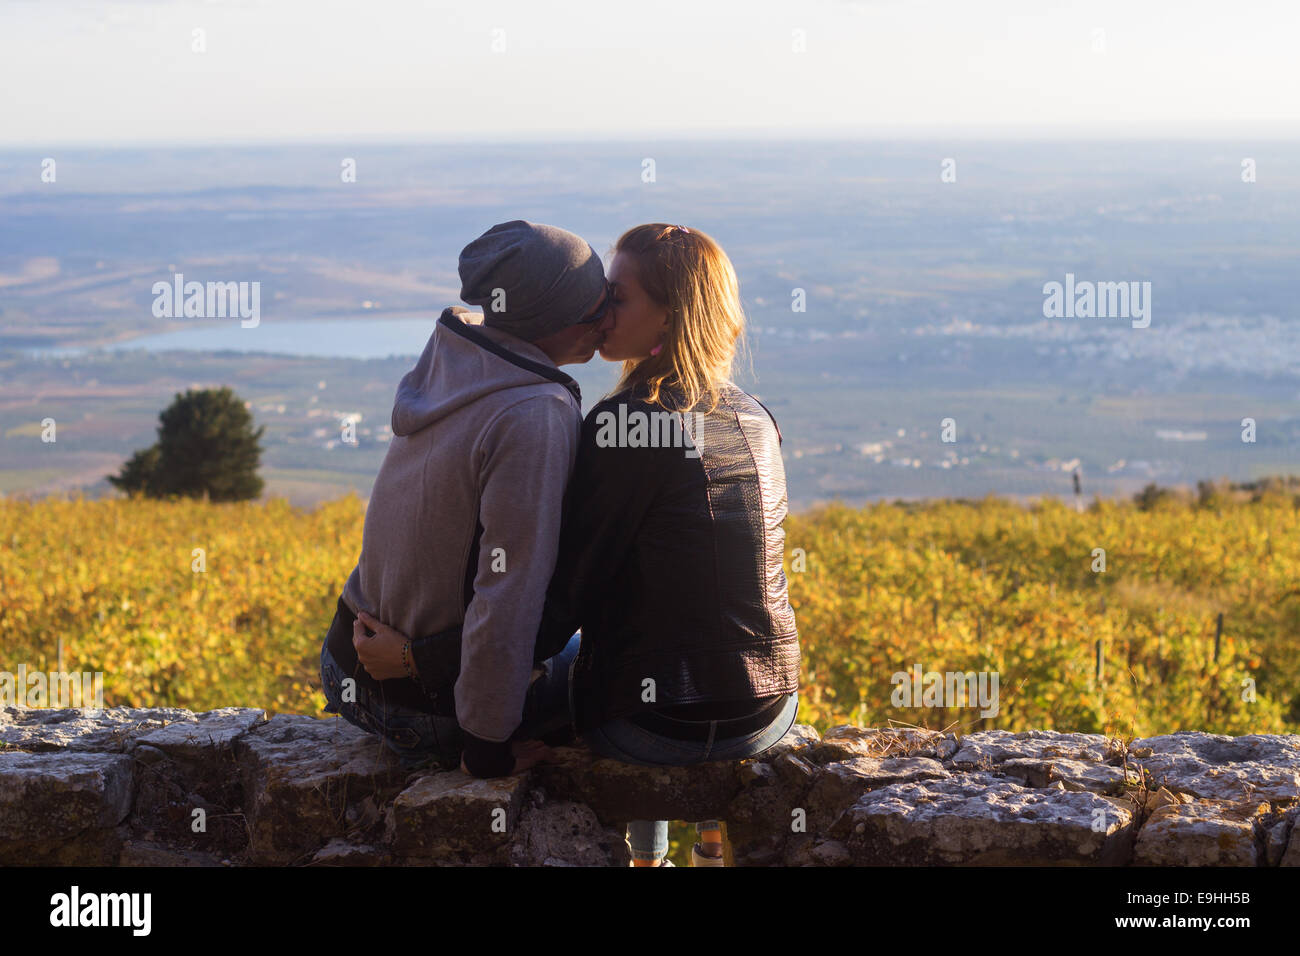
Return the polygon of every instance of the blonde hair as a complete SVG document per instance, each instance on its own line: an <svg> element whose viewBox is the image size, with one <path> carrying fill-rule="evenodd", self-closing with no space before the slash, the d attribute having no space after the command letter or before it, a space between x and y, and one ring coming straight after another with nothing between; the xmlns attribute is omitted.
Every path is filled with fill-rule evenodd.
<svg viewBox="0 0 1300 956"><path fill-rule="evenodd" d="M655 304L667 310L669 325L659 354L642 359L625 361L614 394L631 387L643 386L647 401L673 411L686 411L705 401L710 412L720 401L720 385L730 380L737 342L744 331L745 321L736 274L728 257L713 239L701 231L668 224L651 223L628 229L616 242L614 253L627 253L633 260L638 281Z"/></svg>

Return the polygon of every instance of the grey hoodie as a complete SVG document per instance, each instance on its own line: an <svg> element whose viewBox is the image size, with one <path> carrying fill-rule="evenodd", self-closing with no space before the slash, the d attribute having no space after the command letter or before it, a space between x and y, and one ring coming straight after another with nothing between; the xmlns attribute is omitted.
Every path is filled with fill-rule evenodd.
<svg viewBox="0 0 1300 956"><path fill-rule="evenodd" d="M394 435L375 482L367 508L360 559L344 587L343 600L355 612L363 610L414 638L463 623L460 676L455 686L456 716L463 731L488 741L505 742L521 723L545 593L556 562L564 491L574 464L582 420L578 386L535 346L505 332L481 325L482 315L454 306L443 312L419 360L398 386L391 422ZM483 527L471 603L465 608L467 567L480 521Z"/></svg>

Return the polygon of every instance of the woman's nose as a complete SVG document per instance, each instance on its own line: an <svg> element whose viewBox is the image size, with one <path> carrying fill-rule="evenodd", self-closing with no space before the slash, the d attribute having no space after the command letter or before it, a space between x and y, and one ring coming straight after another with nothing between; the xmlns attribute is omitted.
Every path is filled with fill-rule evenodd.
<svg viewBox="0 0 1300 956"><path fill-rule="evenodd" d="M616 307L611 305L603 319L598 323L597 328L600 333L604 334L613 329L616 321Z"/></svg>

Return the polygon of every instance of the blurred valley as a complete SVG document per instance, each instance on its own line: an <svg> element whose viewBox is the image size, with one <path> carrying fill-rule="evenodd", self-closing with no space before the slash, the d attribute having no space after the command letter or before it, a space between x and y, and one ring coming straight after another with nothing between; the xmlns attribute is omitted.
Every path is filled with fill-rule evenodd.
<svg viewBox="0 0 1300 956"><path fill-rule="evenodd" d="M392 394L446 305L459 304L456 262L460 247L496 222L523 217L572 229L605 254L623 229L648 220L688 224L717 238L737 267L751 329L735 380L767 403L781 424L791 504L796 511L836 499L1071 496L1077 469L1084 497L1130 495L1150 482L1170 485L1300 471L1300 146L1293 144L763 142L506 145L317 146L0 153L0 493L108 492L105 475L153 440L158 411L189 386L231 385L264 426L266 492L304 505L368 489L386 448ZM1092 282L1150 282L1150 326L1136 329L1126 317L1045 318L1043 286L1068 274ZM185 280L260 283L260 320L246 329L237 318L156 318L153 284ZM613 384L615 368L597 358L574 373L590 406ZM1257 441L1241 441L1245 417L1256 421ZM57 422L57 441L41 441L44 419ZM41 182L45 158L55 159L56 181ZM1244 158L1254 160L1257 182L1242 182ZM355 425L356 444L339 440L346 422ZM355 183L339 175L346 160L355 161ZM951 418L955 441L942 441L942 421Z"/></svg>

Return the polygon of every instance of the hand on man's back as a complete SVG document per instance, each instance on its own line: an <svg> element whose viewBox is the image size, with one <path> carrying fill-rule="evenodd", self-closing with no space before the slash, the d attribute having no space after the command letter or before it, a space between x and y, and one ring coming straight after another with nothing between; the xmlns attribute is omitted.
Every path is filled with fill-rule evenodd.
<svg viewBox="0 0 1300 956"><path fill-rule="evenodd" d="M405 677L417 673L409 654L404 656L403 646L409 640L405 634L379 621L362 610L353 625L353 644L357 652L358 660L374 680L385 680ZM367 627L375 633L367 635Z"/></svg>

